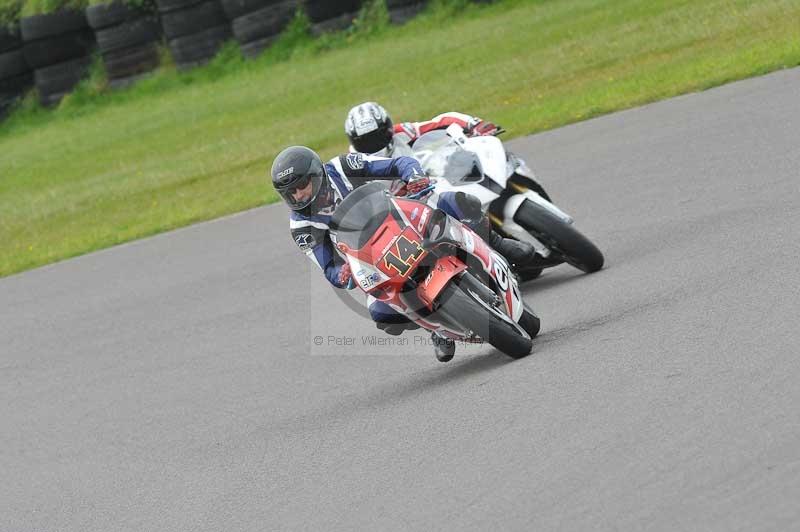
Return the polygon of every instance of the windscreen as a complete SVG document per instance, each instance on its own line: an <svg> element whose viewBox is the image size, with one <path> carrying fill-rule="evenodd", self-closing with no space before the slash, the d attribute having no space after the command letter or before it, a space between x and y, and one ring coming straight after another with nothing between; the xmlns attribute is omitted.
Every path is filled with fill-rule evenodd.
<svg viewBox="0 0 800 532"><path fill-rule="evenodd" d="M380 182L376 181L362 186L350 193L337 207L329 226L337 242L341 242L353 249L361 249L391 212L391 206L387 194L387 182Z"/></svg>
<svg viewBox="0 0 800 532"><path fill-rule="evenodd" d="M483 170L479 159L476 154L465 149L444 130L437 130L422 135L413 145L414 157L418 159L424 170L432 177L444 178L454 184L469 182L480 182L483 177Z"/></svg>

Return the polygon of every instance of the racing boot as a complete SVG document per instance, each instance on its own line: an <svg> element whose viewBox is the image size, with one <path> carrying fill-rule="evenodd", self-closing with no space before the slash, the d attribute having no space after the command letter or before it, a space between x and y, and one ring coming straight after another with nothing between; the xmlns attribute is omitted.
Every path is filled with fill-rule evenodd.
<svg viewBox="0 0 800 532"><path fill-rule="evenodd" d="M488 217L484 215L474 228L477 234L483 238L490 246L506 258L508 262L517 266L524 266L528 264L533 263L536 257L535 248L529 243L503 237L493 230Z"/></svg>
<svg viewBox="0 0 800 532"><path fill-rule="evenodd" d="M455 351L455 342L451 339L443 336L433 331L431 337L434 345L435 355L438 361L443 362L449 362L454 357Z"/></svg>

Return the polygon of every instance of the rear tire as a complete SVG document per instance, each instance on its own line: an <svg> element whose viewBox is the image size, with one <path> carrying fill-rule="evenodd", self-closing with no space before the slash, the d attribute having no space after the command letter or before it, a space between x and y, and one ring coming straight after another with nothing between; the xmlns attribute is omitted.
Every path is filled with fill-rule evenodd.
<svg viewBox="0 0 800 532"><path fill-rule="evenodd" d="M531 353L532 345L532 339L521 335L519 329L497 315L501 311L492 311L486 306L491 306L491 302L485 300L482 295L490 291L472 275L468 273L464 273L447 285L439 296L440 307L437 311L443 313L447 318L463 327L472 331L493 346L507 355L516 359L524 357Z"/></svg>
<svg viewBox="0 0 800 532"><path fill-rule="evenodd" d="M601 269L604 263L604 257L601 251L586 237L571 225L567 224L550 212L533 202L525 200L515 215L514 220L545 245L571 265L587 273L592 273Z"/></svg>

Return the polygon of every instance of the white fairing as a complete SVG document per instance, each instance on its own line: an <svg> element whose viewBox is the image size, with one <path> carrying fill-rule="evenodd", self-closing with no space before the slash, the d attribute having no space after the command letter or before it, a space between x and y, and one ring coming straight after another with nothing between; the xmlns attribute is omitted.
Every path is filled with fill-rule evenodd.
<svg viewBox="0 0 800 532"><path fill-rule="evenodd" d="M572 217L550 202L531 190L528 190L524 192L511 197L506 204L504 211L505 218L513 218L513 216L525 200L528 200L539 205L553 214L567 224L572 224L574 220Z"/></svg>
<svg viewBox="0 0 800 532"><path fill-rule="evenodd" d="M499 195L485 186L485 181L490 180L497 184L493 190L506 190L510 176L516 172L534 178L533 173L522 159L514 155L508 156L504 146L498 138L490 136L467 137L459 124L451 124L445 131L432 132L422 136L413 147L414 155L433 178L437 178L435 192L428 203L434 206L439 194L450 191L460 191L477 197L481 202L484 212ZM510 197L504 206L503 219L503 228L506 233L522 241L531 243L539 255L547 258L551 253L547 247L514 221L514 216L525 200L533 202L549 211L567 224L573 224L573 218L531 190ZM452 175L446 175L454 169L452 162L462 151L471 152L479 161L484 177L476 182L454 179Z"/></svg>
<svg viewBox="0 0 800 532"><path fill-rule="evenodd" d="M491 137L467 138L459 126L453 123L446 132L438 132L440 136L439 141L423 147L424 142L414 146L414 155L420 162L425 170L436 181L436 187L430 204L435 205L438 195L444 192L455 192L459 191L475 196L481 201L482 206L485 210L499 195L479 183L482 181L454 183L449 180L447 164L450 156L454 151L464 150L475 154L478 158L485 174L493 180L502 183L504 187L508 177L505 165L505 156L502 144L498 139ZM480 139L496 141L487 143ZM501 165L499 158L503 161Z"/></svg>
<svg viewBox="0 0 800 532"><path fill-rule="evenodd" d="M350 265L351 270L359 286L363 291L367 292L390 278L370 264L359 260L351 255L347 255L346 257Z"/></svg>
<svg viewBox="0 0 800 532"><path fill-rule="evenodd" d="M446 131L449 136L459 145L464 149L477 155L483 168L484 173L504 189L511 174L508 169L505 147L498 138L490 136L467 137L459 124L451 124Z"/></svg>
<svg viewBox="0 0 800 532"><path fill-rule="evenodd" d="M514 322L518 322L521 318L524 309L515 275L511 274L509 264L498 254L492 251L491 256L492 263L490 271L501 290L505 291L504 303L505 303L509 314Z"/></svg>
<svg viewBox="0 0 800 532"><path fill-rule="evenodd" d="M472 137L467 139L464 147L478 155L481 161L485 174L505 189L510 174L506 162L506 153L503 145L499 138L491 136L481 136L479 137Z"/></svg>
<svg viewBox="0 0 800 532"><path fill-rule="evenodd" d="M438 195L444 192L451 191L455 192L460 191L477 197L481 202L484 211L499 195L478 184L453 185L448 181L444 179L436 179L436 186L429 205L436 206L436 202Z"/></svg>
<svg viewBox="0 0 800 532"><path fill-rule="evenodd" d="M514 170L508 165L504 146L498 138L489 136L466 137L463 130L458 124L452 124L446 130L426 134L413 146L413 154L420 162L427 173L432 177L437 179L435 192L459 191L478 197L485 208L500 195L477 182L453 182L453 176L449 175L451 156L456 152L463 151L476 155L486 179L493 181L499 185L495 190L501 190L506 187L508 179Z"/></svg>

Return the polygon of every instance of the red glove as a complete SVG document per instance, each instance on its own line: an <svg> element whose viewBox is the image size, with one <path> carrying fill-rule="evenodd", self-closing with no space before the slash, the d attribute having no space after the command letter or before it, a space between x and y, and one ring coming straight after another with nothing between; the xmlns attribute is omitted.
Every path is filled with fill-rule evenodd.
<svg viewBox="0 0 800 532"><path fill-rule="evenodd" d="M407 194L406 183L400 179L392 181L389 191L392 195L398 197L402 197Z"/></svg>
<svg viewBox="0 0 800 532"><path fill-rule="evenodd" d="M341 266L338 278L338 283L341 287L350 289L354 286L354 282L352 278L352 273L351 268L349 263L346 263Z"/></svg>
<svg viewBox="0 0 800 532"><path fill-rule="evenodd" d="M500 127L493 123L486 121L481 120L471 128L469 132L472 136L489 136L496 135L500 129Z"/></svg>
<svg viewBox="0 0 800 532"><path fill-rule="evenodd" d="M409 181L406 185L406 195L412 195L417 193L431 186L431 182L429 178L425 176L421 176Z"/></svg>

